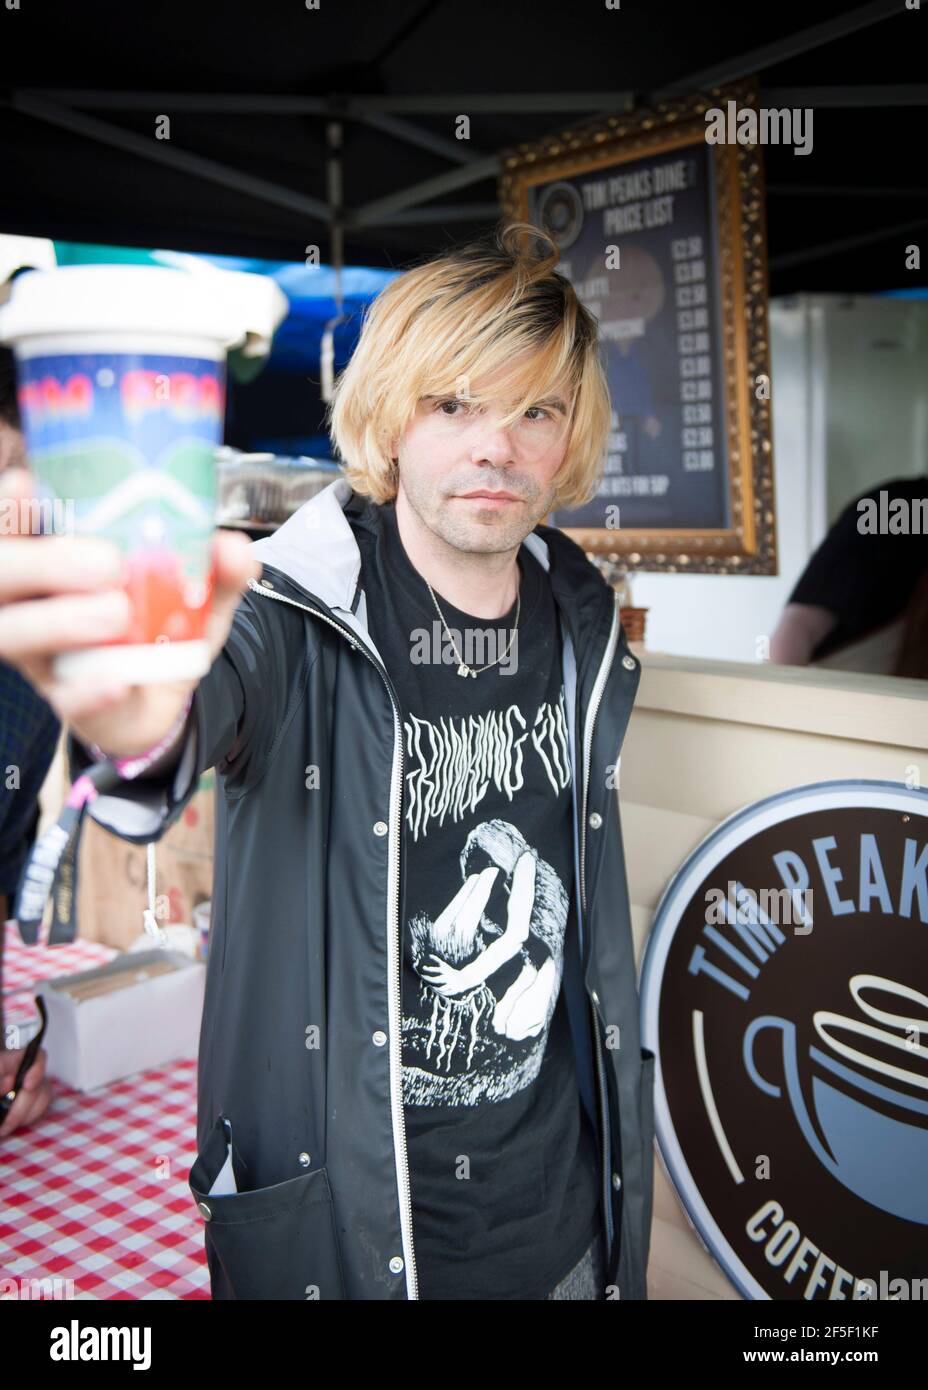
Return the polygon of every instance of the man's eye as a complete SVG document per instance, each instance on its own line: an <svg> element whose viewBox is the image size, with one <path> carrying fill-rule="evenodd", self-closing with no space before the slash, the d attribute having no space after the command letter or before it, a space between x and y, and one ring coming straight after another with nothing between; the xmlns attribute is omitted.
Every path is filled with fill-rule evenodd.
<svg viewBox="0 0 928 1390"><path fill-rule="evenodd" d="M436 403L435 409L445 414L450 418L455 418L458 414L469 410L468 403L457 398L447 398ZM533 423L552 418L551 413L543 407L535 406L527 408L525 414Z"/></svg>

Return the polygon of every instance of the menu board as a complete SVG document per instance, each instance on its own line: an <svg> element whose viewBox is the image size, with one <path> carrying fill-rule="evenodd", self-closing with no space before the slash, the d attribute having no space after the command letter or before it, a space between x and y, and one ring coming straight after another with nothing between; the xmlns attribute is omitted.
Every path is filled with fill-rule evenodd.
<svg viewBox="0 0 928 1390"><path fill-rule="evenodd" d="M708 138L717 110L755 109L758 97L755 78L740 83L681 95L651 106L638 106L502 151L499 199L507 220L542 230L560 250L559 269L595 318L612 405L612 420L597 491L584 505L550 512L549 521L571 533L590 555L642 570L767 574L777 571L771 418L765 209L761 150L739 140L717 142Z"/></svg>
<svg viewBox="0 0 928 1390"><path fill-rule="evenodd" d="M558 227L564 256L558 268L572 282L580 300L597 316L613 405L613 420L604 475L596 496L583 508L552 514L554 525L605 528L618 509L622 528L723 528L729 524L722 364L718 315L717 256L712 212L713 164L704 143L537 186L530 194L531 222Z"/></svg>

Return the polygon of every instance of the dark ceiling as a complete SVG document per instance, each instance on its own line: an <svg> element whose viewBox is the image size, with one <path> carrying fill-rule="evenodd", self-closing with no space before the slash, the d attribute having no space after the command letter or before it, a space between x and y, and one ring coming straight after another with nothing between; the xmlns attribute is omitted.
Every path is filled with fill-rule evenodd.
<svg viewBox="0 0 928 1390"><path fill-rule="evenodd" d="M760 7L628 0L609 10L604 0L393 0L388 4L333 0L249 3L101 0L20 0L21 9L0 8L0 62L2 66L0 231L91 241L301 260L309 243L331 260L327 206L325 102L342 103L345 261L396 267L484 229L498 217L493 158L500 150L589 119L622 93L640 102L671 86L698 87L758 72L763 104L814 107L814 150L803 157L782 146L765 148L771 291L890 289L926 283L926 274L904 270L904 248L928 228L928 180L922 171L928 135L928 90L923 81L928 13L892 0L857 7L811 0ZM371 206L443 175L446 181L388 207ZM470 115L470 142L454 139L456 115ZM170 141L154 139L157 117L170 117ZM571 95L576 109L558 109L555 98ZM300 110L287 109L284 98L301 98Z"/></svg>

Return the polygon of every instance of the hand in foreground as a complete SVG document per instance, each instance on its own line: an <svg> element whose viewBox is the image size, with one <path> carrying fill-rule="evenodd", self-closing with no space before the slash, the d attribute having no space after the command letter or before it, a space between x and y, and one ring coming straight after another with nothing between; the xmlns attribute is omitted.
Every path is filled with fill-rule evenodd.
<svg viewBox="0 0 928 1390"><path fill-rule="evenodd" d="M57 680L52 667L55 654L115 639L127 628L130 612L120 552L112 542L65 536L29 536L0 534L0 658L18 668L52 707L62 722L70 724L84 742L97 742L105 751L132 755L156 743L170 727L197 679L152 685ZM219 530L212 539L214 588L206 635L212 660L225 644L236 608L249 578L261 575L261 563L252 556L248 538ZM0 498L16 501L30 497L30 476L19 468L0 475Z"/></svg>

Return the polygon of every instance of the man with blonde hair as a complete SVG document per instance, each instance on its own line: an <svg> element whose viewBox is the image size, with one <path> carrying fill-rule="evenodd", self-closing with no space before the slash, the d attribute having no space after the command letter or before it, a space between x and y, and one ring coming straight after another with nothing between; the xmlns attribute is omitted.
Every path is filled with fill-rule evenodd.
<svg viewBox="0 0 928 1390"><path fill-rule="evenodd" d="M148 770L91 800L92 817L136 843L157 839L180 813L208 766L220 774L212 926L199 1064L198 1154L189 1181L203 1219L214 1298L644 1299L651 1212L654 1056L640 1049L636 974L614 774L641 671L628 650L613 592L577 545L542 519L593 496L602 471L611 413L593 320L556 268L558 249L539 229L517 223L406 271L374 300L331 404L331 430L345 473L245 554L221 551L211 670L198 684L100 691L68 709L72 771L146 751ZM43 681L50 642L15 651L0 608L0 647Z"/></svg>

